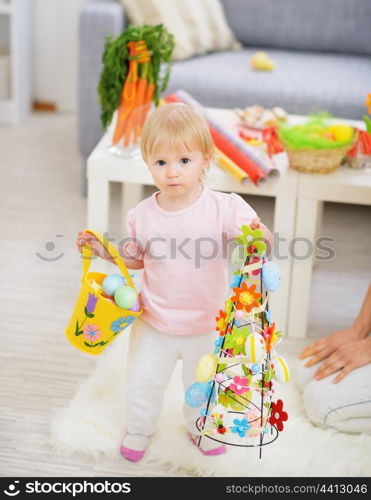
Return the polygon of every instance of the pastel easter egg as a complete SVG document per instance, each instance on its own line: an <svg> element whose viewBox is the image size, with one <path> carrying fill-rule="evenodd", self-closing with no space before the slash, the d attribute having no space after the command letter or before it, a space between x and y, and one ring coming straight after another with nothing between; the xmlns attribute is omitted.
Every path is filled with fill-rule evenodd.
<svg viewBox="0 0 371 500"><path fill-rule="evenodd" d="M337 141L342 141L346 142L351 141L354 135L354 128L350 126L343 124L332 124L328 129L329 132L331 132Z"/></svg>
<svg viewBox="0 0 371 500"><path fill-rule="evenodd" d="M254 363L259 362L264 356L266 352L265 347L265 343L262 337L259 333L255 332L247 336L246 341L245 348L247 357Z"/></svg>
<svg viewBox="0 0 371 500"><path fill-rule="evenodd" d="M281 279L281 275L280 270L276 263L272 262L265 262L262 267L262 274L263 284L265 288L269 291L274 292L279 288Z"/></svg>
<svg viewBox="0 0 371 500"><path fill-rule="evenodd" d="M139 299L138 299L135 305L131 308L129 309L132 311L136 312L140 311L141 307L141 305Z"/></svg>
<svg viewBox="0 0 371 500"><path fill-rule="evenodd" d="M199 383L201 382L196 382L190 386L185 393L185 400L187 404L191 407L199 407L206 403L209 397L210 393L210 386L209 382Z"/></svg>
<svg viewBox="0 0 371 500"><path fill-rule="evenodd" d="M270 363L270 366L273 372L273 378L278 381L280 382L287 383L289 380L290 373L289 372L289 367L286 361L283 357L279 356L273 358Z"/></svg>
<svg viewBox="0 0 371 500"><path fill-rule="evenodd" d="M138 299L137 293L132 287L125 285L121 286L115 291L114 296L115 301L118 306L124 309L129 309L135 305Z"/></svg>
<svg viewBox="0 0 371 500"><path fill-rule="evenodd" d="M107 276L106 276L103 281L102 283L102 287L106 295L113 296L118 288L124 285L126 281L124 277L118 274L111 274Z"/></svg>
<svg viewBox="0 0 371 500"><path fill-rule="evenodd" d="M197 364L196 369L196 380L199 382L207 382L213 379L216 373L217 365L218 365L218 361L217 357L213 354L208 354L201 357Z"/></svg>
<svg viewBox="0 0 371 500"><path fill-rule="evenodd" d="M260 372L260 368L261 368L259 364L257 363L255 363L251 366L251 370L253 374L259 373Z"/></svg>

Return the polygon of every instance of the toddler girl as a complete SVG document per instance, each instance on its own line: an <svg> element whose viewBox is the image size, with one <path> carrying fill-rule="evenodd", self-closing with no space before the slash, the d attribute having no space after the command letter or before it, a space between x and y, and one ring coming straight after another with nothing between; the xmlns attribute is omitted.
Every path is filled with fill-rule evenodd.
<svg viewBox="0 0 371 500"><path fill-rule="evenodd" d="M141 294L143 313L132 326L128 359L127 387L131 388L127 411L127 430L120 447L121 454L127 459L136 462L143 457L149 438L155 431L164 393L177 359L183 359L182 377L185 390L195 381L195 368L200 357L213 351L215 339L215 320L228 295L226 242L241 232L241 225L246 224L263 229L268 240L271 236L269 230L261 223L255 211L238 195L212 191L202 181L213 153L213 144L206 121L191 107L179 102L158 107L148 118L142 131L141 144L142 155L159 190L128 212L127 225L132 242L125 244L123 256L128 269L144 269ZM191 440L196 445L198 432L195 423L200 411L184 404L184 413ZM206 455L217 455L225 452L225 446L205 438L198 449ZM79 233L78 246L87 243L101 256L109 258L92 235Z"/></svg>

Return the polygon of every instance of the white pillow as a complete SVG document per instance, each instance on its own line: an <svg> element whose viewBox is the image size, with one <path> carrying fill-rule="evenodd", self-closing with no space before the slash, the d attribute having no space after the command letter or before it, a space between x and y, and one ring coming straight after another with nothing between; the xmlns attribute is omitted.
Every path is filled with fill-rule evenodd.
<svg viewBox="0 0 371 500"><path fill-rule="evenodd" d="M174 34L176 43L173 53L173 59L183 59L207 52L241 48L240 44L235 37L226 21L220 0L121 0L124 6L130 24L141 24L145 23L150 25L163 24L170 33Z"/></svg>

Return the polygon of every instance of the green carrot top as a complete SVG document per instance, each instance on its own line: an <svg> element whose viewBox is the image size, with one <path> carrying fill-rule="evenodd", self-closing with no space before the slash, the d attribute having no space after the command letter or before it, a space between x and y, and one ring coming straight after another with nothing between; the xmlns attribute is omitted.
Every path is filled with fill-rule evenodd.
<svg viewBox="0 0 371 500"><path fill-rule="evenodd" d="M101 72L98 87L98 95L101 108L101 122L104 128L108 126L112 119L113 114L119 105L122 88L128 72L128 63L130 59L128 46L128 42L144 40L146 43L151 56L151 62L141 64L140 73L141 77L145 78L155 85L153 100L158 106L161 93L166 89L170 75L170 65L172 53L175 45L174 36L166 30L162 24L154 26L144 24L139 26L130 25L127 29L116 38L114 38L110 35L106 36L106 41L103 56L103 68ZM165 66L164 71L161 71L163 63Z"/></svg>

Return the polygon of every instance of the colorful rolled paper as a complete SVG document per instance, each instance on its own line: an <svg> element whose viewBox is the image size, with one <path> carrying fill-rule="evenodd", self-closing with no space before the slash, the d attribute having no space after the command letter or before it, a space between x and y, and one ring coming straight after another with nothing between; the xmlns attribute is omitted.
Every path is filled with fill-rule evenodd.
<svg viewBox="0 0 371 500"><path fill-rule="evenodd" d="M219 166L225 170L233 175L241 184L248 183L250 180L248 174L243 170L218 148L216 148L216 160Z"/></svg>

